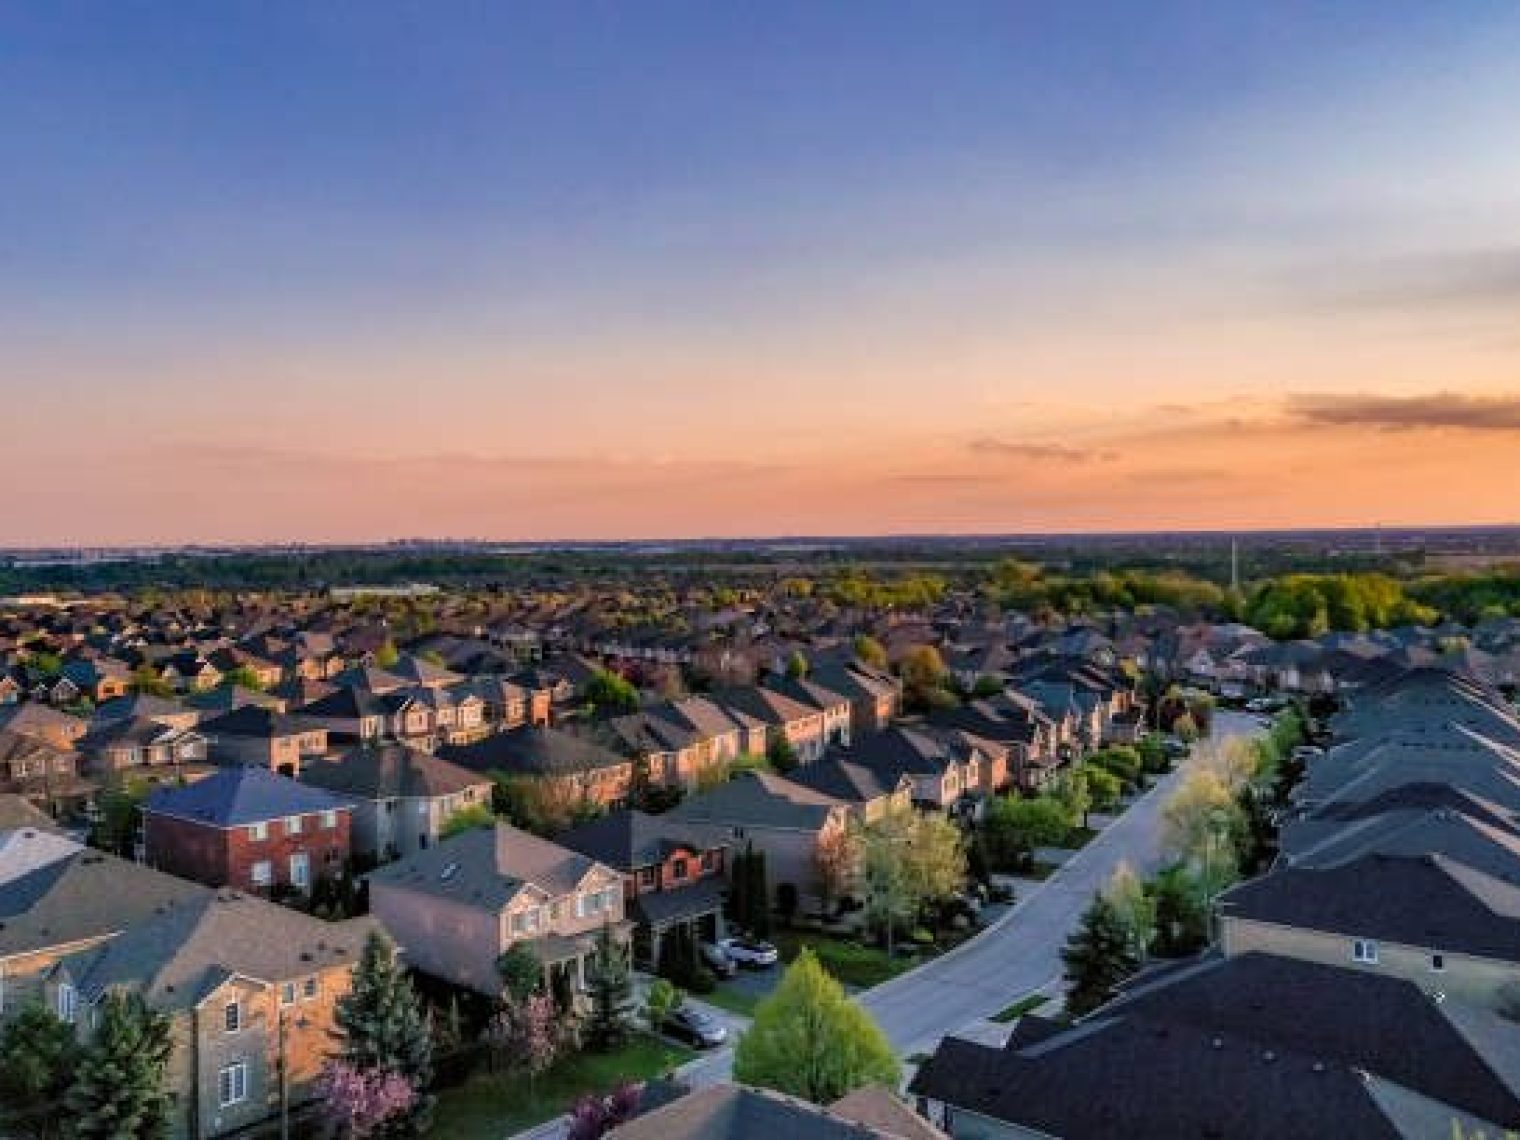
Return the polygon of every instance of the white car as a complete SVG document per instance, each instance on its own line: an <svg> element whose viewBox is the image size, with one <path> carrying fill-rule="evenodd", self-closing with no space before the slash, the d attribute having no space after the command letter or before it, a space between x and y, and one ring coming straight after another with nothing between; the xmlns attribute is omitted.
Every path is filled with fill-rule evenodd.
<svg viewBox="0 0 1520 1140"><path fill-rule="evenodd" d="M757 968L768 968L776 965L779 960L779 954L775 946L767 942L741 937L733 937L719 941L718 946L727 954L730 959L742 967Z"/></svg>

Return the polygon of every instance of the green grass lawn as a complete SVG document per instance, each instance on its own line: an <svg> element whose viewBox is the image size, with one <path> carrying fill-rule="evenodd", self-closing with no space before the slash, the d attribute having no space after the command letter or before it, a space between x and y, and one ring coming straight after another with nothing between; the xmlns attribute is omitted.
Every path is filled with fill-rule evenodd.
<svg viewBox="0 0 1520 1140"><path fill-rule="evenodd" d="M720 983L716 989L710 993L694 995L697 1000L746 1017L753 1017L755 1007L761 999L754 994Z"/></svg>
<svg viewBox="0 0 1520 1140"><path fill-rule="evenodd" d="M510 1135L563 1114L583 1093L608 1090L624 1081L636 1081L658 1076L688 1061L694 1054L684 1047L639 1033L617 1052L607 1053L584 1052L567 1058L537 1080L531 1092L526 1078L480 1072L459 1086L438 1093L434 1126L428 1135L439 1140L462 1140Z"/></svg>
<svg viewBox="0 0 1520 1140"><path fill-rule="evenodd" d="M990 1020L1001 1023L1013 1022L1024 1015L1031 1012L1050 1001L1049 997L1037 993L1028 995L996 1014L992 1016Z"/></svg>
<svg viewBox="0 0 1520 1140"><path fill-rule="evenodd" d="M823 967L842 984L859 988L869 988L907 971L919 964L923 956L889 958L882 949L811 932L782 931L773 939L784 962L790 963L804 947L811 948Z"/></svg>

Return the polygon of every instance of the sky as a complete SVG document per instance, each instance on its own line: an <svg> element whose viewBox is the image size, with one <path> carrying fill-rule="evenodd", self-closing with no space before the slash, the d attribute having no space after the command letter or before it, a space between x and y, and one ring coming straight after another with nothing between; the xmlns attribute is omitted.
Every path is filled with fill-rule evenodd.
<svg viewBox="0 0 1520 1140"><path fill-rule="evenodd" d="M0 418L10 474L0 545L377 540L413 536L506 539L1190 529L1520 522L1520 7L1511 0L1224 3L1214 0L715 2L711 0L145 3L0 0Z"/></svg>

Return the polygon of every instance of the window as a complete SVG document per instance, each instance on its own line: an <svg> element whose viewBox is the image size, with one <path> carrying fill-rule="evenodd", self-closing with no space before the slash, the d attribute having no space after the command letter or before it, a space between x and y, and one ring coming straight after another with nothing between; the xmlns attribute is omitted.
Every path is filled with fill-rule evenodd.
<svg viewBox="0 0 1520 1140"><path fill-rule="evenodd" d="M294 1003L296 999L296 987L294 982L286 982L281 984L279 1001L281 1006L288 1006Z"/></svg>
<svg viewBox="0 0 1520 1140"><path fill-rule="evenodd" d="M298 852L290 856L290 882L294 887L305 890L310 884L310 864L309 855L304 852Z"/></svg>
<svg viewBox="0 0 1520 1140"><path fill-rule="evenodd" d="M1438 953L1432 955L1430 964L1432 971L1439 972L1444 971L1444 955Z"/></svg>
<svg viewBox="0 0 1520 1140"><path fill-rule="evenodd" d="M218 1070L218 1094L220 1107L226 1108L241 1103L247 1099L248 1087L248 1067L246 1062L237 1062Z"/></svg>
<svg viewBox="0 0 1520 1140"><path fill-rule="evenodd" d="M538 908L516 912L512 917L511 924L513 932L519 934L532 933L537 931L540 919L540 912Z"/></svg>
<svg viewBox="0 0 1520 1140"><path fill-rule="evenodd" d="M657 873L655 868L649 867L639 869L638 876L638 880L641 887L652 887L656 885L657 879Z"/></svg>
<svg viewBox="0 0 1520 1140"><path fill-rule="evenodd" d="M334 810L327 810L322 812L321 817L321 827L325 830L334 830L337 826L337 812Z"/></svg>
<svg viewBox="0 0 1520 1140"><path fill-rule="evenodd" d="M684 857L679 857L672 862L672 877L677 881L682 880L688 877L689 869L689 860Z"/></svg>
<svg viewBox="0 0 1520 1140"><path fill-rule="evenodd" d="M302 833L302 817L298 816L292 816L286 818L284 822L284 828L286 836L294 836Z"/></svg>
<svg viewBox="0 0 1520 1140"><path fill-rule="evenodd" d="M248 839L252 841L258 842L266 840L268 836L268 823L260 822L248 826L246 830Z"/></svg>
<svg viewBox="0 0 1520 1140"><path fill-rule="evenodd" d="M75 988L70 983L63 983L58 986L56 997L56 1013L60 1020L71 1024L76 1021L78 996Z"/></svg>
<svg viewBox="0 0 1520 1140"><path fill-rule="evenodd" d="M717 852L713 850L704 851L701 857L701 865L704 871L711 871L717 868Z"/></svg>
<svg viewBox="0 0 1520 1140"><path fill-rule="evenodd" d="M238 1002L234 1001L224 1005L224 1032L233 1033L238 1032L241 1027L241 1007Z"/></svg>
<svg viewBox="0 0 1520 1140"><path fill-rule="evenodd" d="M1355 939L1353 946L1353 960L1360 963L1369 964L1375 964L1379 961L1378 950L1378 944L1375 940L1361 939Z"/></svg>
<svg viewBox="0 0 1520 1140"><path fill-rule="evenodd" d="M307 1000L316 998L319 994L319 983L317 978L315 976L306 978L303 984L303 995Z"/></svg>
<svg viewBox="0 0 1520 1140"><path fill-rule="evenodd" d="M255 887L266 887L271 885L273 876L272 869L272 863L268 860L262 860L253 864L250 871L250 876L252 883Z"/></svg>

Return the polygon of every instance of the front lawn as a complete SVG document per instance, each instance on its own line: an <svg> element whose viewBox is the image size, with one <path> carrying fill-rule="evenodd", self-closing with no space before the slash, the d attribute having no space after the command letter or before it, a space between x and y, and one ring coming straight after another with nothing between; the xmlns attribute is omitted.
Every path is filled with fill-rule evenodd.
<svg viewBox="0 0 1520 1140"><path fill-rule="evenodd" d="M804 947L812 949L822 966L842 984L859 989L869 988L914 968L921 960L920 954L889 958L882 949L811 932L782 931L774 939L784 963L792 962Z"/></svg>
<svg viewBox="0 0 1520 1140"><path fill-rule="evenodd" d="M990 1020L1000 1023L1010 1023L1048 1003L1051 999L1045 995L1034 993L1023 998L991 1017Z"/></svg>
<svg viewBox="0 0 1520 1140"><path fill-rule="evenodd" d="M439 1091L431 1137L452 1140L507 1136L564 1114L583 1093L608 1090L625 1081L638 1081L663 1075L695 1056L684 1047L638 1033L622 1049L609 1053L584 1052L567 1058L537 1080L531 1090L525 1077L483 1072L473 1076L460 1086Z"/></svg>
<svg viewBox="0 0 1520 1140"><path fill-rule="evenodd" d="M742 1016L752 1018L756 1006L763 996L734 986L732 984L720 982L714 990L708 993L695 995L697 1000Z"/></svg>

